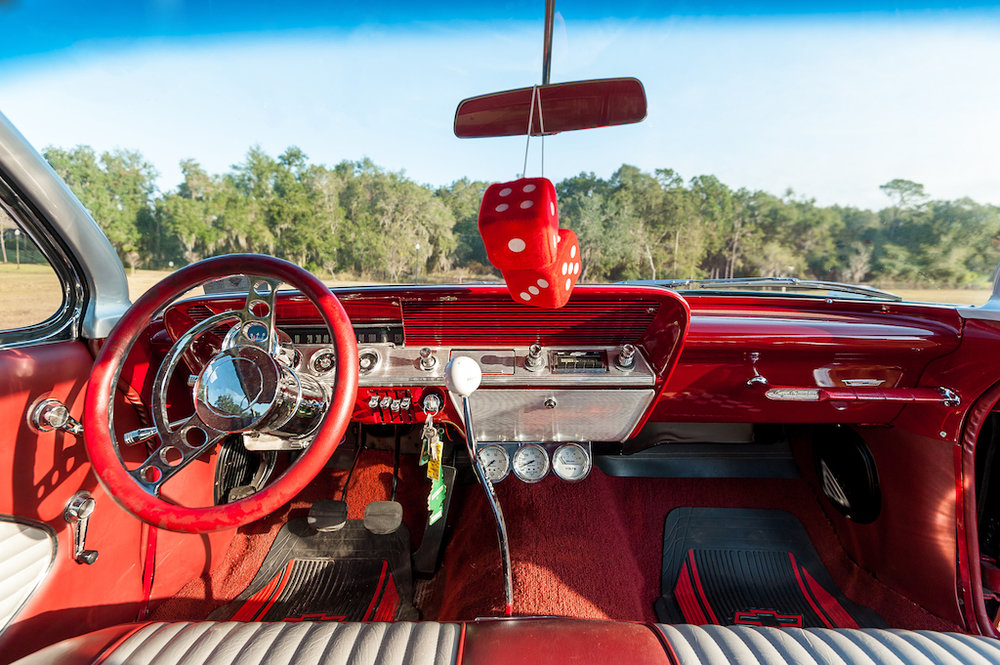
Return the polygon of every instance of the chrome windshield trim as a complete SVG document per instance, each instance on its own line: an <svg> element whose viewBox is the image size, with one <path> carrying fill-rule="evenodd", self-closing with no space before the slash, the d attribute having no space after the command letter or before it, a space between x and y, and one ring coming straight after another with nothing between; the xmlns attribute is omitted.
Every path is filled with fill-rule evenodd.
<svg viewBox="0 0 1000 665"><path fill-rule="evenodd" d="M751 278L714 279L631 280L617 283L631 285L659 286L680 292L691 291L723 292L729 288L758 286L771 288L790 287L797 289L820 290L851 294L868 298L898 302L904 299L900 296L877 288L835 282L815 280L805 280L789 277L753 277ZM760 295L772 295L767 292L759 292ZM809 294L794 294L814 297Z"/></svg>

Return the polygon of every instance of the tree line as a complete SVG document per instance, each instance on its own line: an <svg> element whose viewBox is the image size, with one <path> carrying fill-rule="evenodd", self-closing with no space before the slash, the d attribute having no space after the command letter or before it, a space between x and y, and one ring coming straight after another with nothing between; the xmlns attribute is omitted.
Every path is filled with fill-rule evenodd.
<svg viewBox="0 0 1000 665"><path fill-rule="evenodd" d="M365 160L343 161L333 167L311 163L301 149L292 146L274 158L256 146L225 174L210 174L195 159L181 162L183 180L173 191L157 191L157 172L137 151L117 150L98 154L88 146L67 149L48 147L43 155L97 219L127 268L167 268L228 252L259 252L286 258L308 269L334 275L394 281L492 276L476 226L480 199L488 183L463 179L442 187L427 186ZM821 206L788 190L782 196L728 186L709 174L687 179L669 168L649 173L625 164L607 179L586 172L556 183L561 225L574 229L580 238L585 281L640 279L781 276L894 285L981 287L988 283L1000 256L1000 208L964 198L950 201L932 199L921 184L899 178L881 186L888 204L878 212L849 206Z"/></svg>

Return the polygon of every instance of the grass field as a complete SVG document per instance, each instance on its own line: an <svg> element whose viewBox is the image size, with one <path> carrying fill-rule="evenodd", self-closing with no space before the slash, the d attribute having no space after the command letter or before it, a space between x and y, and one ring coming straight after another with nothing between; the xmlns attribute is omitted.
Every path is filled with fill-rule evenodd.
<svg viewBox="0 0 1000 665"><path fill-rule="evenodd" d="M0 330L14 328L40 322L56 311L62 301L62 291L57 277L48 266L22 264L19 268L13 264L0 264ZM890 289L891 292L913 301L979 305L984 303L990 295L990 290L938 289ZM133 301L169 273L165 271L139 270L128 276L129 292ZM365 282L324 279L327 283L336 286L349 286L363 284Z"/></svg>

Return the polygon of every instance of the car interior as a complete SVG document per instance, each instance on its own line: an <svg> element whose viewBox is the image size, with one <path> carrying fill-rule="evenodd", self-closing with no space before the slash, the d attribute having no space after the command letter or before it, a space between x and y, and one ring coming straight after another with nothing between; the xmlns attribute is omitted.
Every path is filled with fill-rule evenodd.
<svg viewBox="0 0 1000 665"><path fill-rule="evenodd" d="M213 257L181 268L130 304L120 263L88 213L12 125L0 116L0 205L50 264L63 287L63 301L53 318L0 336L0 410L7 428L0 454L0 665L66 663L648 663L998 663L1000 607L999 310L912 302L866 288L832 284L579 283L585 251L573 230L560 227L556 190L544 177L522 177L487 187L477 217L486 252L502 283L329 287L301 266L269 256L244 254ZM641 121L647 112L641 83L632 77L553 84L467 98L455 113L456 136L538 135Z"/></svg>

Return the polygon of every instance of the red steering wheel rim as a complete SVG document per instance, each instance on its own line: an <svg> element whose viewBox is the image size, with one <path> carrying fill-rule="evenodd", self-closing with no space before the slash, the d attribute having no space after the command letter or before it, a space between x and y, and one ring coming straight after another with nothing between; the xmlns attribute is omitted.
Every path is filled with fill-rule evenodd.
<svg viewBox="0 0 1000 665"><path fill-rule="evenodd" d="M258 520L288 502L316 476L336 449L349 423L356 397L359 379L357 342L350 320L340 302L318 278L292 263L269 256L246 254L232 254L203 260L174 272L137 300L121 319L107 338L94 364L85 399L85 443L95 474L107 492L122 508L149 524L170 530L197 533L236 527ZM164 305L205 281L235 274L247 274L278 279L296 288L312 301L332 333L338 358L335 371L335 385L329 409L312 442L289 469L257 493L229 504L194 508L173 504L146 492L128 473L119 458L111 434L108 414L114 389L112 384L132 345Z"/></svg>

